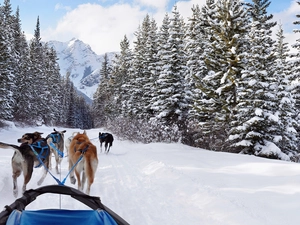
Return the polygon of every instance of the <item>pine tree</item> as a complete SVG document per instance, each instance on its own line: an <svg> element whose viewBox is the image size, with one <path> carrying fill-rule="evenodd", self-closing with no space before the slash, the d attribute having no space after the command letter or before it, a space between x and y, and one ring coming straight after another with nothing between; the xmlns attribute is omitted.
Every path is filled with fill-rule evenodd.
<svg viewBox="0 0 300 225"><path fill-rule="evenodd" d="M248 21L247 12L244 8L239 0L229 1L219 0L214 3L209 2L203 7L201 17L205 21L200 25L204 31L204 57L206 68L202 67L201 71L207 71L204 77L201 73L196 73L197 82L197 86L204 95L203 98L196 101L196 110L206 114L204 118L199 117L202 121L202 133L206 136L206 140L209 144L209 149L222 150L225 148L224 142L229 134L230 125L236 112L235 108L238 103L238 88L241 77L241 72L244 66L244 61L247 44L246 36L248 29Z"/></svg>
<svg viewBox="0 0 300 225"><path fill-rule="evenodd" d="M299 81L300 73L300 41L299 37L296 41L296 43L292 44L292 48L296 51L295 52L290 54L291 60L290 59L292 71L295 88L293 91L293 95L295 100L295 107L296 111L299 111L300 109L300 85ZM298 115L297 117L296 115L297 127L297 131L300 132L300 115ZM296 16L298 19L292 23L295 25L300 25L300 14L297 14ZM293 32L298 34L299 32L300 34L300 29L294 29ZM300 3L298 0L297 2L299 7L300 7Z"/></svg>
<svg viewBox="0 0 300 225"><path fill-rule="evenodd" d="M268 21L273 17L267 15L267 8L271 2L265 0L259 1L254 0L252 4L248 4L251 17L251 30L249 34L250 42L250 47L245 68L242 72L242 79L240 84L239 97L239 101L236 110L237 112L234 127L231 132L232 135L230 139L238 149L245 153L258 155L268 157L280 158L285 156L279 153L281 151L276 144L278 136L280 135L278 128L278 108L279 103L274 88L277 84L277 77L274 77L276 66L276 58L274 54L274 42L271 37L272 33L271 29L276 23Z"/></svg>
<svg viewBox="0 0 300 225"><path fill-rule="evenodd" d="M76 127L82 129L89 129L93 127L93 125L92 121L93 121L91 113L91 109L82 96L77 95L75 98L75 104L74 102L75 108L75 115L74 113L75 122L74 127Z"/></svg>
<svg viewBox="0 0 300 225"><path fill-rule="evenodd" d="M158 61L157 62L156 71L158 75L160 74L166 61L165 58L167 57L168 53L169 46L168 41L170 35L169 31L170 27L170 19L168 14L166 13L163 19L162 24L160 28L158 34L157 45L157 57ZM154 84L153 91L153 96L151 100L151 104L150 108L154 113L158 112L159 108L159 105L157 104L159 101L160 92L160 88L158 84L158 80L158 76Z"/></svg>
<svg viewBox="0 0 300 225"><path fill-rule="evenodd" d="M279 103L278 112L279 121L278 126L279 124L278 130L280 131L280 135L277 140L276 143L281 150L281 151L290 156L297 154L297 148L298 138L297 132L295 128L296 123L295 118L297 114L295 110L295 101L293 97L294 87L292 83L293 81L293 77L291 73L291 66L288 60L289 49L288 44L284 42L284 38L282 26L280 23L277 35L276 33L277 39L275 46L276 60L277 64L274 76L277 78L277 84L274 88Z"/></svg>
<svg viewBox="0 0 300 225"><path fill-rule="evenodd" d="M19 9L18 7L15 16L13 26L14 33L13 34L13 39L14 47L16 54L15 58L17 63L15 67L15 82L14 99L16 103L14 106L14 120L22 122L30 121L30 116L28 113L30 110L28 102L28 96L30 96L30 90L29 88L32 82L29 78L29 70L31 63L29 57L29 49L27 41L25 36L21 29L21 23L19 13Z"/></svg>
<svg viewBox="0 0 300 225"><path fill-rule="evenodd" d="M212 145L218 142L215 140L222 140L214 135L214 133L221 134L224 132L214 131L212 128L215 114L213 100L209 94L213 88L209 83L207 87L203 79L206 77L209 71L206 59L208 58L206 49L213 41L213 35L210 30L211 25L209 21L216 15L215 6L215 1L207 0L205 5L200 10L196 7L192 8L193 15L190 28L189 29L189 37L187 45L187 49L188 53L192 51L194 55L188 54L189 56L188 67L190 71L190 75L187 75L187 82L194 85L191 91L190 110L190 114L188 126L188 131L194 136L186 138L194 142L193 145L208 149L217 149ZM193 46L199 51L193 52Z"/></svg>
<svg viewBox="0 0 300 225"><path fill-rule="evenodd" d="M157 54L158 54L157 35L157 25L154 19L153 18L150 22L150 29L148 35L148 37L145 44L146 49L144 59L144 68L145 66L143 78L142 84L141 82L143 88L142 103L141 107L144 109L141 113L140 117L147 121L149 120L149 118L153 116L153 110L151 109L152 101L152 100L155 95L155 84L158 78L158 73L159 71L157 69L159 60Z"/></svg>
<svg viewBox="0 0 300 225"><path fill-rule="evenodd" d="M136 118L143 118L145 115L144 111L148 103L146 97L144 100L144 88L145 84L149 82L150 76L148 67L149 65L145 56L152 55L146 47L149 37L151 29L151 24L149 15L147 14L143 21L141 26L138 27L138 31L135 33L136 39L134 48L133 53L134 54L132 64L132 70L130 74L130 90L129 90L131 97L127 104L130 104L129 110L129 114Z"/></svg>
<svg viewBox="0 0 300 225"><path fill-rule="evenodd" d="M13 27L14 17L10 14L12 13L10 1L9 0L5 0L3 5L0 9L0 97L1 95L0 102L0 119L11 120L13 117L13 108L15 103L14 98L15 83L14 83L16 63L15 58L15 54L13 42L12 43L13 37Z"/></svg>
<svg viewBox="0 0 300 225"><path fill-rule="evenodd" d="M63 93L65 94L64 99L64 103L66 106L66 111L65 116L66 114L65 121L66 121L65 123L67 127L76 127L76 107L75 103L77 94L74 86L70 79L70 73L67 73L65 82L64 87L65 92Z"/></svg>
<svg viewBox="0 0 300 225"><path fill-rule="evenodd" d="M186 72L186 58L184 50L184 25L176 6L175 5L172 12L174 16L170 19L169 34L164 52L160 52L160 57L163 63L159 77L157 81L158 93L152 106L155 110L157 123L171 127L176 125L179 130L183 129L187 110L187 104L185 101L184 77Z"/></svg>
<svg viewBox="0 0 300 225"><path fill-rule="evenodd" d="M30 42L30 58L32 65L29 72L31 75L30 80L34 81L31 85L31 105L30 107L32 111L34 118L37 118L37 121L44 123L44 120L48 113L47 106L47 86L46 75L44 69L44 63L43 48L41 40L40 32L40 28L39 17L37 19L36 28L34 31L34 36Z"/></svg>
<svg viewBox="0 0 300 225"><path fill-rule="evenodd" d="M57 60L57 56L55 50L51 47L50 49L45 43L43 53L44 51L44 71L47 78L45 79L47 90L45 96L47 99L47 105L46 109L48 110L47 115L44 122L48 125L60 125L63 121L60 115L65 111L65 105L62 105L63 94L62 93L63 88L62 87L62 81Z"/></svg>
<svg viewBox="0 0 300 225"><path fill-rule="evenodd" d="M188 26L186 30L186 36L185 38L186 42L187 66L188 70L185 77L187 102L189 106L188 118L188 127L187 132L183 134L183 143L185 143L193 146L204 147L208 147L203 144L203 137L201 129L199 125L201 121L205 121L204 116L208 115L201 110L202 101L206 98L204 94L199 87L202 82L203 77L207 74L207 69L204 58L205 41L204 28L202 16L200 7L197 5L192 7L192 16L188 20Z"/></svg>
<svg viewBox="0 0 300 225"><path fill-rule="evenodd" d="M196 117L196 113L193 109L193 105L195 100L199 98L199 93L195 86L195 76L201 68L201 61L202 63L201 57L203 53L203 48L201 33L199 29L200 17L200 9L198 5L192 7L192 17L188 19L188 26L186 30L186 38L185 36L186 43L186 47L185 47L187 55L187 65L188 71L186 75L187 91L188 101L190 110L189 113L189 120L194 120L192 119Z"/></svg>
<svg viewBox="0 0 300 225"><path fill-rule="evenodd" d="M93 110L94 114L95 122L98 126L105 126L107 121L107 114L106 112L107 104L108 106L113 98L112 92L114 91L111 88L110 82L111 72L111 68L109 63L107 54L104 55L104 59L100 72L100 78L99 85L94 95L93 106Z"/></svg>
<svg viewBox="0 0 300 225"><path fill-rule="evenodd" d="M125 35L123 40L120 43L120 53L116 55L115 59L112 62L112 69L110 83L112 87L110 90L112 90L110 94L112 99L111 102L107 108L107 112L111 118L116 118L120 116L128 116L129 112L130 104L130 97L131 99L130 90L129 79L132 60L133 56L130 47L129 41L126 35Z"/></svg>

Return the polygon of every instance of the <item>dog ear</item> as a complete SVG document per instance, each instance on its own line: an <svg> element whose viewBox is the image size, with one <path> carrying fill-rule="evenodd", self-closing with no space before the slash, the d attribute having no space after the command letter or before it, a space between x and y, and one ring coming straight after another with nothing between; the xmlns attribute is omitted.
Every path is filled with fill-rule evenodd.
<svg viewBox="0 0 300 225"><path fill-rule="evenodd" d="M37 131L33 133L35 139L40 138L43 133L37 132Z"/></svg>

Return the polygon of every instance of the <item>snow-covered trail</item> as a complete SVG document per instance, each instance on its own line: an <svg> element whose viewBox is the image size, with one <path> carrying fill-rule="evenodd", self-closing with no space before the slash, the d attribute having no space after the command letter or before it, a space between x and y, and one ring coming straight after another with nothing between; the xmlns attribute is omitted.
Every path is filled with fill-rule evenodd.
<svg viewBox="0 0 300 225"><path fill-rule="evenodd" d="M122 217L131 224L156 225L164 224L213 225L254 225L269 225L296 224L295 221L300 221L300 215L297 213L300 205L300 164L273 160L269 160L251 156L212 152L194 148L175 143L171 144L158 143L146 144L134 143L116 138L109 154L101 153L98 138L98 132L105 130L96 129L87 131L93 143L97 146L99 163L95 181L91 188L91 195L99 196L103 203ZM2 156L0 160L0 202L2 206L12 203L15 199L12 194L12 183L10 162L13 151L4 150L0 149ZM38 197L27 209L56 208L79 209L88 209L85 205L67 196L47 194ZM0 131L0 137L8 143L16 144L16 139L24 133L37 130L32 128L16 129ZM56 175L53 169L53 174L62 181L68 173L68 165L67 158L63 158L61 169L61 175ZM26 189L38 188L36 183L42 171L35 168L33 176ZM48 185L57 184L49 174L42 185ZM42 127L37 131L44 132L45 136L51 132L52 128ZM67 130L66 137L70 136L75 129ZM65 184L72 187L78 187L71 184L68 177ZM20 191L23 180L21 175L18 186Z"/></svg>
<svg viewBox="0 0 300 225"><path fill-rule="evenodd" d="M196 205L199 199L188 197L194 189L188 185L191 181L185 182L185 179L190 179L171 165L166 164L160 156L160 154L153 155L155 146L150 145L148 150L140 144L132 144L128 142L122 142L117 146L117 141L115 146L110 154L102 156L103 160L102 164L99 168L99 172L103 175L98 180L100 190L102 186L104 191L102 199L107 205L114 205L114 209L116 208L115 203L121 208L117 211L124 215L131 217L131 224L139 224L143 218L146 224L177 224L179 219L181 221L186 221L186 224L198 224L200 212L197 209ZM182 209L180 214L178 214L178 206L183 205ZM121 202L119 196L124 196ZM127 204L124 208L122 202ZM149 155L146 151L152 151ZM199 215L195 218L193 214ZM191 212L192 217L188 216Z"/></svg>

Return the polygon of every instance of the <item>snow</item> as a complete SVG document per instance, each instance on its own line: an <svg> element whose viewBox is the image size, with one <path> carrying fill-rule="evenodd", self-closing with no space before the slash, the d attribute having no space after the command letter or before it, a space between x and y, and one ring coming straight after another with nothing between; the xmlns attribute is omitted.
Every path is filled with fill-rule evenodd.
<svg viewBox="0 0 300 225"><path fill-rule="evenodd" d="M69 41L65 42L53 41L47 43L56 50L58 59L58 63L60 67L60 73L63 78L69 71L71 75L70 78L76 88L87 96L91 99L93 99L93 95L96 91L97 87L99 86L99 82L95 82L95 84L91 86L85 85L81 82L83 78L85 68L91 66L92 72L86 79L91 79L98 73L102 66L102 63L104 59L104 55L98 55L94 52L92 50L89 45L84 43L78 39L74 38ZM109 58L109 59L113 59L114 53L107 53Z"/></svg>
<svg viewBox="0 0 300 225"><path fill-rule="evenodd" d="M277 147L274 143L267 141L265 141L264 146L260 145L257 145L256 148L259 149L259 154L268 155L277 155L283 160L287 160L287 162L290 158Z"/></svg>
<svg viewBox="0 0 300 225"><path fill-rule="evenodd" d="M103 129L86 130L90 138L98 149L99 164L95 181L91 188L91 195L99 196L104 204L122 217L131 224L156 225L162 224L169 225L185 224L190 225L265 225L298 224L300 219L299 209L300 205L300 164L268 159L247 155L208 151L183 145L179 143L155 143L149 144L135 143L116 137L110 153L105 154L99 151L98 131L105 132ZM12 191L11 167L10 162L14 151L1 149L0 166L0 194L2 206L9 205L15 201ZM53 194L46 194L39 197L26 208L29 209L56 208L77 209L88 209L83 204L67 196L61 196ZM17 140L23 133L36 131L43 132L45 137L52 132L53 127L31 127L17 128L12 125L10 129L0 130L1 141L6 143L17 144ZM38 188L37 181L41 175L42 169L34 169L33 176L26 189ZM67 158L63 158L60 177L52 170L54 176L63 181L68 172ZM51 185L56 184L55 180L48 174L42 185ZM67 129L66 137L70 136L77 129ZM18 180L19 192L23 181L22 175ZM66 185L75 187L67 178ZM65 128L55 128L60 131Z"/></svg>

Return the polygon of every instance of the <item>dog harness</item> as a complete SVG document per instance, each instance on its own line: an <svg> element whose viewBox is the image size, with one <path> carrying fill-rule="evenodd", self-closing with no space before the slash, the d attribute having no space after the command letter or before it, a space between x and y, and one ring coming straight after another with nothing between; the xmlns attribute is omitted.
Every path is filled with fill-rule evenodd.
<svg viewBox="0 0 300 225"><path fill-rule="evenodd" d="M74 152L78 151L82 153L80 154L86 154L84 153L88 150L89 146L88 144L84 149L82 149L76 150L76 146L74 146ZM81 144L79 141L77 144Z"/></svg>
<svg viewBox="0 0 300 225"><path fill-rule="evenodd" d="M50 134L46 137L47 140L50 136L52 138L52 142L50 142L50 146L57 151L59 157L63 158L64 157L64 153L57 148L54 144L55 143L59 143L60 141L61 135L59 133L55 132Z"/></svg>
<svg viewBox="0 0 300 225"><path fill-rule="evenodd" d="M39 165L35 166L35 168L37 168L41 166L47 157L49 157L50 151L49 147L46 141L46 139L43 139L38 141L33 143L34 144L29 144L29 145L36 156L39 159L40 163ZM40 153L37 152L36 149L41 149Z"/></svg>
<svg viewBox="0 0 300 225"><path fill-rule="evenodd" d="M57 182L60 182L60 185L64 185L65 182L67 178L70 174L72 170L76 167L78 163L82 160L83 156L88 149L89 147L89 145L87 145L86 148L85 148L82 150L78 149L80 150L76 150L76 147L74 147L74 152L78 151L82 153L81 154L78 160L77 161L69 171L65 178L64 178L62 182L59 181ZM81 143L76 143L79 144Z"/></svg>
<svg viewBox="0 0 300 225"><path fill-rule="evenodd" d="M49 134L47 138L45 139L49 138L49 135L52 139L54 144L55 143L59 143L61 136L59 133L54 133L56 132Z"/></svg>
<svg viewBox="0 0 300 225"><path fill-rule="evenodd" d="M103 134L99 135L99 139L103 139L109 134L105 133L101 133Z"/></svg>
<svg viewBox="0 0 300 225"><path fill-rule="evenodd" d="M49 157L50 153L50 149L48 144L47 143L47 139L42 139L38 141L33 143L34 144L29 144L29 145L34 153L36 157L37 157L40 163L40 164L34 167L35 168L37 168L43 165L47 171L56 181L59 185L64 185L64 183L63 183L52 174L45 165L44 162L47 157ZM40 153L37 152L36 149L41 149Z"/></svg>

